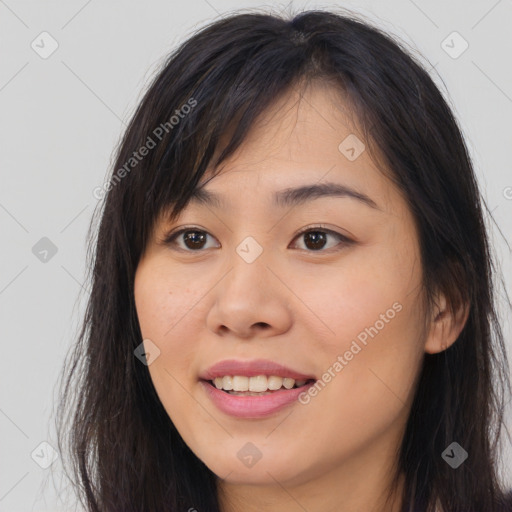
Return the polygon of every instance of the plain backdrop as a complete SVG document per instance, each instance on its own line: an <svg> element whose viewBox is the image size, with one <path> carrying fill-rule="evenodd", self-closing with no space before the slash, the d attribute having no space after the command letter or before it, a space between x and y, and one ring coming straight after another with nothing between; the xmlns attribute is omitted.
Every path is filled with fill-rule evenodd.
<svg viewBox="0 0 512 512"><path fill-rule="evenodd" d="M88 291L85 276L86 232L97 201L92 191L106 180L114 148L149 79L171 50L200 27L238 8L293 11L341 5L364 15L424 56L423 62L449 102L461 124L473 158L481 187L497 226L492 226L492 238L510 294L511 272L510 242L512 233L512 181L511 162L512 69L510 65L512 4L510 0L435 1L409 0L362 0L333 3L303 2L264 4L256 1L206 0L171 1L97 0L40 1L0 0L0 225L1 229L0 274L1 375L0 402L0 511L17 512L71 510L74 499L58 487L60 462L56 448L54 429L50 419L55 407L56 382L67 351L74 341ZM503 319L508 347L512 346L509 316ZM504 446L507 467L512 467L511 446ZM509 407L507 425L512 426Z"/></svg>

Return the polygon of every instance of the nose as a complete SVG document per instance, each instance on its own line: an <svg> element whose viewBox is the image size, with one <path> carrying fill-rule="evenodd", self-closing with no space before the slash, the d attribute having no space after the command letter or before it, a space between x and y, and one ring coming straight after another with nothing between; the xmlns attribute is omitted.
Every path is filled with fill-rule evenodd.
<svg viewBox="0 0 512 512"><path fill-rule="evenodd" d="M290 329L292 322L292 315L289 307L290 301L290 290L275 276L280 274L274 266L270 269L263 254L250 264L236 253L230 261L231 265L227 273L213 289L214 299L207 316L207 327L218 335L225 336L231 335L238 338L269 337L279 335Z"/></svg>

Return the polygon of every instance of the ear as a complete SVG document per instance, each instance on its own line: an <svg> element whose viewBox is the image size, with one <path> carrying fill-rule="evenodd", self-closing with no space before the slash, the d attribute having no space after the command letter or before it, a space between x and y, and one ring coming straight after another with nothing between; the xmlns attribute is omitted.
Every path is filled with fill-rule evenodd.
<svg viewBox="0 0 512 512"><path fill-rule="evenodd" d="M451 312L446 305L446 299L444 295L440 294L437 301L438 305L433 313L430 325L430 329L425 342L425 352L432 354L438 353L450 347L457 339L465 325L469 314L469 304L464 304L456 311Z"/></svg>

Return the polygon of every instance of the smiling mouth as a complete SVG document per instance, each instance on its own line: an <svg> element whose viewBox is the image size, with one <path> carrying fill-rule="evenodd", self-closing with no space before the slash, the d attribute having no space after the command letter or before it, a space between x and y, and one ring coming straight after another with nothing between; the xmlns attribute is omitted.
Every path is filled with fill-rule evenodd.
<svg viewBox="0 0 512 512"><path fill-rule="evenodd" d="M255 377L237 376L227 376L223 377L218 377L212 380L203 380L218 390L234 396L263 396L309 386L316 379L298 380L290 378L284 378L276 376L259 376Z"/></svg>

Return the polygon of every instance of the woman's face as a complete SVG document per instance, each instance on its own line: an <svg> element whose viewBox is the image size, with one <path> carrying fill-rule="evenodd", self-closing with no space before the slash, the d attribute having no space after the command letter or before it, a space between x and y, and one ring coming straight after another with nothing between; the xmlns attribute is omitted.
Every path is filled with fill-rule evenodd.
<svg viewBox="0 0 512 512"><path fill-rule="evenodd" d="M422 337L421 270L418 241L412 215L395 186L378 171L340 108L341 100L327 87L313 86L300 101L293 92L261 117L239 150L204 188L219 201L192 201L173 224L160 219L135 275L135 300L145 347L151 354L148 369L161 402L187 445L215 474L230 483L291 487L332 477L356 487L359 480L386 477L405 424L428 338ZM218 384L227 387L262 389L285 386L256 396L219 390L206 381L219 374ZM326 193L328 183L356 192L358 196ZM324 187L318 192L291 193L299 187ZM185 228L189 230L164 244L165 235ZM285 389L298 383L302 389ZM218 364L217 374L208 370Z"/></svg>

